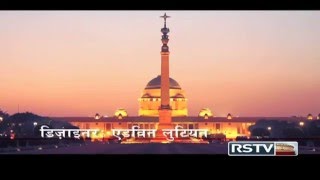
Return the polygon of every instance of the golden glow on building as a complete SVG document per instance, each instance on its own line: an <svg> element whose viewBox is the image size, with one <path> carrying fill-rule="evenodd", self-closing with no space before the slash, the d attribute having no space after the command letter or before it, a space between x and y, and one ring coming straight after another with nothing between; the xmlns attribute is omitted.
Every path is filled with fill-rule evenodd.
<svg viewBox="0 0 320 180"><path fill-rule="evenodd" d="M119 109L117 109L114 115L115 116L119 118L117 119L122 119L123 117L127 117L128 115L127 111L125 109L121 108Z"/></svg>
<svg viewBox="0 0 320 180"><path fill-rule="evenodd" d="M107 136L111 136L111 131L107 131L106 134Z"/></svg>
<svg viewBox="0 0 320 180"><path fill-rule="evenodd" d="M308 114L307 117L308 120L312 120L313 118L312 114Z"/></svg>
<svg viewBox="0 0 320 180"><path fill-rule="evenodd" d="M203 118L208 119L208 117L212 117L213 115L212 111L208 108L205 108L201 109L198 115L200 117L205 117Z"/></svg>
<svg viewBox="0 0 320 180"><path fill-rule="evenodd" d="M105 134L104 130L98 129L100 130L96 133L91 133L90 135L92 143L94 141L101 141L105 138Z"/></svg>
<svg viewBox="0 0 320 180"><path fill-rule="evenodd" d="M228 112L227 119L230 120L232 119L232 115L229 113Z"/></svg>
<svg viewBox="0 0 320 180"><path fill-rule="evenodd" d="M235 130L232 130L225 132L226 138L231 139L235 139L238 135L237 131Z"/></svg>
<svg viewBox="0 0 320 180"><path fill-rule="evenodd" d="M152 117L158 117L159 115L159 108L161 104L161 77L160 75L155 78L148 82L148 83L142 93L142 96L138 99L139 103L139 116ZM185 93L180 86L174 79L170 78L170 87L169 91L170 99L170 105L172 109L172 117L183 117L188 116L187 101L185 97Z"/></svg>

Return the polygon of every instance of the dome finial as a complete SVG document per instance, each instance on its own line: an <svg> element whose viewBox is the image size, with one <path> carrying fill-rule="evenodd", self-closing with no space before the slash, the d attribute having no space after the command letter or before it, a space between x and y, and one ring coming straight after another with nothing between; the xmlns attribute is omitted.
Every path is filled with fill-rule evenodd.
<svg viewBox="0 0 320 180"><path fill-rule="evenodd" d="M169 52L169 48L167 44L168 44L169 40L168 35L166 35L170 32L169 28L166 27L166 19L170 17L171 16L167 16L166 13L162 16L159 16L164 19L164 26L161 30L161 31L163 35L162 34L162 39L161 39L163 46L162 44L161 52Z"/></svg>
<svg viewBox="0 0 320 180"><path fill-rule="evenodd" d="M164 19L164 28L166 28L166 19L171 17L169 16L167 16L166 13L162 16L159 16Z"/></svg>

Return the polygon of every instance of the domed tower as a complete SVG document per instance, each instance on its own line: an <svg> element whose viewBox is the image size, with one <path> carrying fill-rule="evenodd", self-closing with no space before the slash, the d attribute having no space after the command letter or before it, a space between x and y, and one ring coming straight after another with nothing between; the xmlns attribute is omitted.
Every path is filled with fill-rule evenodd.
<svg viewBox="0 0 320 180"><path fill-rule="evenodd" d="M166 19L170 17L165 14L163 14L165 15L160 17L164 19L164 26L161 30L162 34L162 39L161 39L163 46L162 44L161 53L161 104L159 110L159 122L158 127L159 129L168 128L172 126L172 108L170 105L170 97L169 92L170 86L169 88L170 83L169 74L169 54L170 54L168 45L169 39L167 34L171 31L166 26Z"/></svg>
<svg viewBox="0 0 320 180"><path fill-rule="evenodd" d="M126 110L122 108L118 109L114 112L116 113L113 115L119 119L121 119L128 116L128 114Z"/></svg>
<svg viewBox="0 0 320 180"><path fill-rule="evenodd" d="M201 109L198 115L200 117L204 117L204 119L208 119L209 117L213 117L213 115L212 111L208 108L205 108Z"/></svg>
<svg viewBox="0 0 320 180"><path fill-rule="evenodd" d="M161 53L161 75L158 76L150 81L145 88L139 101L139 116L152 116L159 117L159 123L160 127L167 127L171 126L171 116L188 116L187 104L184 92L176 81L169 76L169 53L170 55L168 44L169 41L168 34L171 31L166 26L166 19L170 17L165 14L160 17L164 19L164 26L161 30L162 34L162 45L160 55Z"/></svg>
<svg viewBox="0 0 320 180"><path fill-rule="evenodd" d="M161 106L161 75L158 75L158 76L149 81L144 89L140 98L139 99L139 116L159 117L159 109ZM170 102L169 104L171 108L172 117L183 117L188 116L187 101L184 90L183 91L181 87L177 81L171 78L169 78L169 90Z"/></svg>

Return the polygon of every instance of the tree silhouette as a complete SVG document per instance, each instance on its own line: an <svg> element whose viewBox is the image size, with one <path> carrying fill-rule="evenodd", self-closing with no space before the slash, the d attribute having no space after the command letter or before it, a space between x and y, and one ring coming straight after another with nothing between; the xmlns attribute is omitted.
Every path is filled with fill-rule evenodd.
<svg viewBox="0 0 320 180"><path fill-rule="evenodd" d="M251 135L254 136L263 136L261 137L266 136L270 136L270 133L267 129L263 128L254 128L253 130L252 128Z"/></svg>
<svg viewBox="0 0 320 180"><path fill-rule="evenodd" d="M305 136L305 134L302 129L295 127L288 127L290 128L285 128L283 131L283 133L286 139L287 138L304 138Z"/></svg>
<svg viewBox="0 0 320 180"><path fill-rule="evenodd" d="M4 133L6 138L10 137L10 133L14 133L16 139L12 140L5 141L6 142L4 146L9 143L13 144L15 143L11 141L19 141L19 144L26 144L27 140L29 145L56 144L60 142L79 142L79 140L73 137L66 139L60 140L57 138L45 138L41 137L40 133L40 129L42 125L46 125L54 129L78 129L78 127L74 126L68 122L64 121L57 121L47 117L43 117L29 112L21 113L17 113L11 116L10 116L5 113L1 111L0 113L6 117L0 125L0 133ZM1 138L0 141L4 142L4 137ZM73 134L70 135L73 136Z"/></svg>
<svg viewBox="0 0 320 180"><path fill-rule="evenodd" d="M8 118L9 116L10 115L6 112L0 109L0 117L4 118L2 119L4 120Z"/></svg>

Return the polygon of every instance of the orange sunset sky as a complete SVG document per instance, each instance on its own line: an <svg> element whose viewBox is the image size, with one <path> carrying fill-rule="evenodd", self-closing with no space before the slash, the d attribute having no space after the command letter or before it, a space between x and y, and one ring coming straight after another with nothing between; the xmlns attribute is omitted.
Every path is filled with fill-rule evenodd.
<svg viewBox="0 0 320 180"><path fill-rule="evenodd" d="M158 17L165 11L0 11L0 108L10 114L18 112L18 105L21 112L29 111L46 116L92 116L96 113L111 116L117 108L125 108L130 115L138 115L138 99L149 80L160 74L161 29L164 21ZM170 76L177 80L186 93L190 115L197 115L200 109L206 107L211 108L215 116L224 116L229 112L236 116L305 116L309 113L315 115L320 113L320 34L320 11L166 11L170 17L167 24L171 31L169 35L170 59Z"/></svg>

